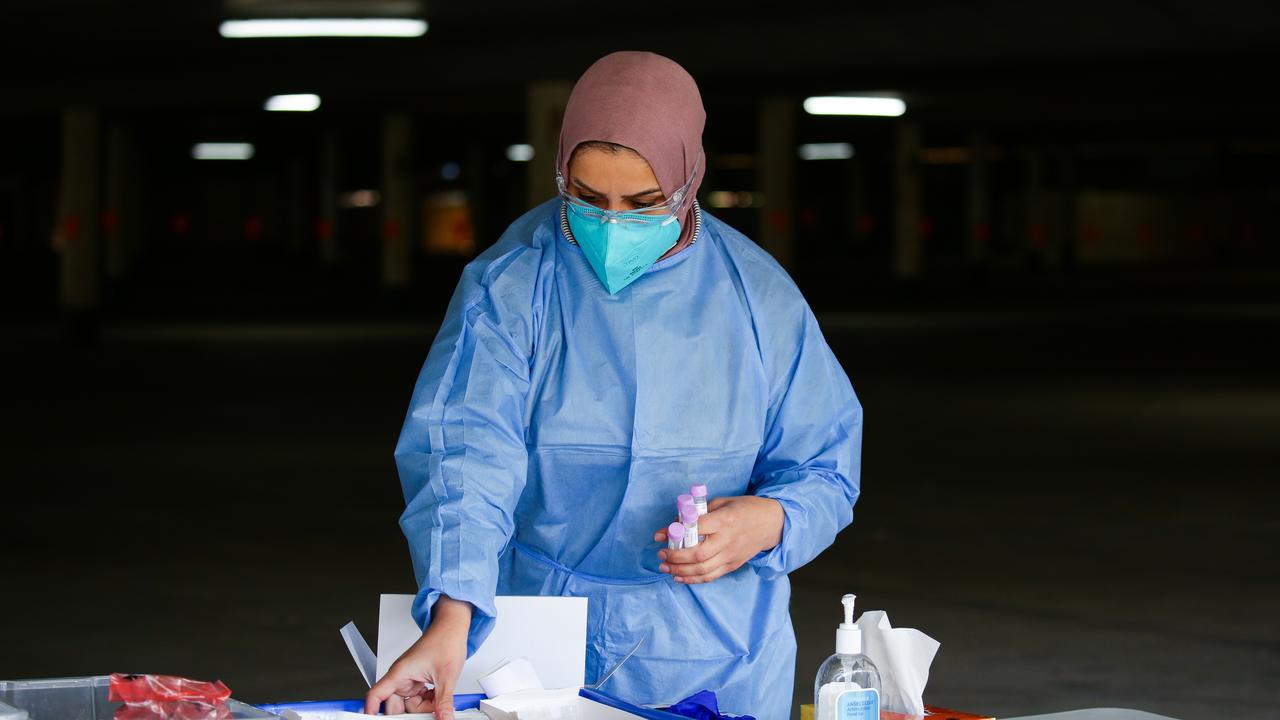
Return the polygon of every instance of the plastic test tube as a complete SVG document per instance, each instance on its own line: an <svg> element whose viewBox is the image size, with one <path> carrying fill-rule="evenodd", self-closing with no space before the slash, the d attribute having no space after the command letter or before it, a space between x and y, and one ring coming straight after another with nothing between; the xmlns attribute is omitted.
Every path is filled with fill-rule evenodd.
<svg viewBox="0 0 1280 720"><path fill-rule="evenodd" d="M677 517L679 517L683 507L686 505L695 505L695 498L690 494L680 494L677 499Z"/></svg>
<svg viewBox="0 0 1280 720"><path fill-rule="evenodd" d="M680 517L683 524L685 533L683 547L686 549L695 547L699 544L698 523L698 514L696 508L690 504L682 507Z"/></svg>
<svg viewBox="0 0 1280 720"><path fill-rule="evenodd" d="M679 522L673 522L667 527L668 545L668 549L673 550L677 550L682 549L685 536L685 528L683 524Z"/></svg>
<svg viewBox="0 0 1280 720"><path fill-rule="evenodd" d="M699 516L707 514L707 498L708 492L705 484L696 484L692 486L690 494L694 504L698 511Z"/></svg>

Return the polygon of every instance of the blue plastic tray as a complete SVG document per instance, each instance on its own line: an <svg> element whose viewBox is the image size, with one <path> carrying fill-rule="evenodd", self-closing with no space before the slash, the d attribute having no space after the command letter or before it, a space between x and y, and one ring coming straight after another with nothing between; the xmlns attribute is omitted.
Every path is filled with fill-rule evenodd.
<svg viewBox="0 0 1280 720"><path fill-rule="evenodd" d="M276 714L289 710L301 712L308 711L316 712L331 711L364 712L364 699L350 699L352 700L312 701L256 705L259 709ZM688 720L682 716L660 710L638 706L632 704L598 691L584 688L578 693L584 698L631 713L646 720ZM459 710L476 709L485 696L481 694L463 694L454 696L455 708Z"/></svg>
<svg viewBox="0 0 1280 720"><path fill-rule="evenodd" d="M262 710L279 715L288 709L298 712L308 711L313 712L336 712L341 711L362 713L365 707L363 699L352 699L348 700L312 701L262 704L255 706ZM483 694L462 694L454 696L455 708L461 710L476 709L485 697Z"/></svg>

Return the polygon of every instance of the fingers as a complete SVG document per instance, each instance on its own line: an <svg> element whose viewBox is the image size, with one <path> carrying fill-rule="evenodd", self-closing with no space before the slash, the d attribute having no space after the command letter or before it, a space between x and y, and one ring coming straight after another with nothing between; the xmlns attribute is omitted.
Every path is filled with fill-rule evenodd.
<svg viewBox="0 0 1280 720"><path fill-rule="evenodd" d="M722 536L712 535L702 536L698 546L676 550L665 549L659 551L659 558L667 565L674 566L705 562L721 552L727 543L727 539ZM669 571L659 567L662 572Z"/></svg>
<svg viewBox="0 0 1280 720"><path fill-rule="evenodd" d="M388 673L388 675L371 687L365 698L365 714L376 715L384 701L395 695L395 683Z"/></svg>
<svg viewBox="0 0 1280 720"><path fill-rule="evenodd" d="M435 690L424 685L417 696L411 697L405 700L406 712L415 713L430 713L434 711L435 695Z"/></svg>
<svg viewBox="0 0 1280 720"><path fill-rule="evenodd" d="M704 574L679 577L675 578L676 582L684 584L699 584L711 582L741 567L742 563L724 563Z"/></svg>
<svg viewBox="0 0 1280 720"><path fill-rule="evenodd" d="M733 498L727 497L712 498L708 502L708 512L714 511L730 503Z"/></svg>
<svg viewBox="0 0 1280 720"><path fill-rule="evenodd" d="M707 581L725 574L727 563L718 556L707 562L680 566L673 566L670 571L674 581L678 583L690 583L696 579L703 578Z"/></svg>
<svg viewBox="0 0 1280 720"><path fill-rule="evenodd" d="M698 531L700 536L712 535L725 530L733 525L735 519L732 510L719 512L709 509L708 513L699 517L697 523ZM662 532L665 538L665 528Z"/></svg>
<svg viewBox="0 0 1280 720"><path fill-rule="evenodd" d="M400 714L407 711L406 697L420 700L419 696L423 694L426 688L425 683L413 679L410 671L403 669L399 663L393 665L386 675L370 689L365 698L365 714L377 714L380 704L384 709L386 714Z"/></svg>
<svg viewBox="0 0 1280 720"><path fill-rule="evenodd" d="M693 548L677 551L668 551L667 561L659 566L659 571L670 573L678 581L684 578L705 575L728 562L722 551L728 541L711 538Z"/></svg>
<svg viewBox="0 0 1280 720"><path fill-rule="evenodd" d="M434 692L435 702L434 712L437 720L454 720L454 702L453 695L458 673L445 671L441 673Z"/></svg>
<svg viewBox="0 0 1280 720"><path fill-rule="evenodd" d="M405 690L403 686L397 688L396 694L389 701L392 705L401 704L405 713L431 712L427 687L424 683L412 680L410 689Z"/></svg>

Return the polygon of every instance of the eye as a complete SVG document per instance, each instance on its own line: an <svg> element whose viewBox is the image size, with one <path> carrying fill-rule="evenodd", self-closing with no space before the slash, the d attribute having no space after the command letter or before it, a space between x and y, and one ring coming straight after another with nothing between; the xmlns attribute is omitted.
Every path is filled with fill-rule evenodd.
<svg viewBox="0 0 1280 720"><path fill-rule="evenodd" d="M656 196L649 196L645 199L633 199L631 203L636 210L642 210L651 208L662 203L665 200L660 196L654 195Z"/></svg>

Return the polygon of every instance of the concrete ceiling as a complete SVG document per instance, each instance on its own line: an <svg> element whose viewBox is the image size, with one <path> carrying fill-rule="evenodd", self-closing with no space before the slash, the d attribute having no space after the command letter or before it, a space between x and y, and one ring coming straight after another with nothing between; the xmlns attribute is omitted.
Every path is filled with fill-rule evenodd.
<svg viewBox="0 0 1280 720"><path fill-rule="evenodd" d="M718 1L638 5L577 2L484 2L393 0L380 6L421 5L431 28L425 37L407 40L226 40L216 33L220 19L271 11L282 0L132 0L126 4L81 0L34 0L0 4L0 60L5 66L4 103L9 111L47 110L78 103L125 108L229 108L279 92L321 92L329 105L424 105L447 112L479 113L511 108L528 81L550 78L572 79L595 58L611 50L642 48L664 53L688 66L709 96L750 96L769 91L806 92L888 89L913 95L914 107L945 114L1004 117L1116 115L1140 109L1155 118L1178 112L1201 121L1225 117L1262 126L1280 116L1270 69L1280 57L1280 4L1265 2L1108 2L1085 0L1026 3L998 0L967 2L730 3ZM284 0L296 13L334 8L331 1Z"/></svg>

